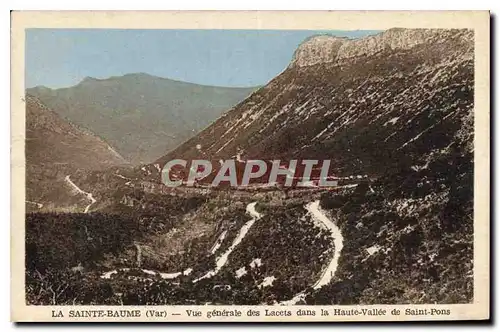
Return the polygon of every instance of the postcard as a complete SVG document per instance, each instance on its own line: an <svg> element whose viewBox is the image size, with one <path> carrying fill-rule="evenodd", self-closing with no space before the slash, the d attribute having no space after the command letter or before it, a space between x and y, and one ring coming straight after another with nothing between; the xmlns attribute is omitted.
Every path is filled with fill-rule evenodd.
<svg viewBox="0 0 500 332"><path fill-rule="evenodd" d="M11 321L20 322L296 322L489 320L490 294L490 92L489 73L490 16L488 11L285 11L107 12L12 11L12 118Z"/></svg>

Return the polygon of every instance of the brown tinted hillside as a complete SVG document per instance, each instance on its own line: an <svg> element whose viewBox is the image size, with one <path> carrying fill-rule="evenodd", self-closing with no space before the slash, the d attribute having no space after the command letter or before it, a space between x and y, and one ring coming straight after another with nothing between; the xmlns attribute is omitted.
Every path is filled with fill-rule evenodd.
<svg viewBox="0 0 500 332"><path fill-rule="evenodd" d="M221 117L212 125L159 161L182 157L189 158L208 156L215 159L234 156L239 152L242 159L259 158L332 158L340 173L369 172L381 172L390 164L411 163L423 156L450 145L455 138L453 132L472 119L473 83L473 32L466 30L419 30L391 29L379 35L353 40L322 36L308 40L299 47L289 68L264 87Z"/></svg>
<svg viewBox="0 0 500 332"><path fill-rule="evenodd" d="M199 85L162 78L141 73L103 79L86 78L78 84L69 88L53 89L38 87L28 89L28 93L37 97L45 104L59 114L79 126L88 129L103 138L126 159L134 164L150 162L163 155L197 133L211 123L223 112L237 104L253 92L257 88L230 88Z"/></svg>
<svg viewBox="0 0 500 332"><path fill-rule="evenodd" d="M106 142L89 132L84 131L62 118L31 95L26 95L26 144L25 148L26 160L27 200L40 203L50 201L50 193L60 189L62 181L66 175L71 175L78 171L103 170L113 166L126 165L126 161L111 148Z"/></svg>

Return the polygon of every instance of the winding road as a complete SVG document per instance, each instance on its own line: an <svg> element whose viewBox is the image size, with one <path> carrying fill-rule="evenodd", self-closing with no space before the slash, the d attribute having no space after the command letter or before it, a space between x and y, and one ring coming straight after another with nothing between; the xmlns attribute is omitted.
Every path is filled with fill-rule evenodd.
<svg viewBox="0 0 500 332"><path fill-rule="evenodd" d="M65 177L65 181L78 193L85 195L87 199L88 199L92 202L90 204L85 207L84 213L88 213L88 212L90 208L96 201L91 193L86 192L82 190L70 179L70 175L68 175Z"/></svg>
<svg viewBox="0 0 500 332"><path fill-rule="evenodd" d="M307 204L306 210L310 212L313 217L317 220L321 222L332 232L332 236L334 245L334 255L327 267L323 273L322 277L316 282L313 288L318 289L328 284L332 279L337 269L341 251L343 247L343 237L340 230L337 225L326 216L325 212L321 209L319 200Z"/></svg>
<svg viewBox="0 0 500 332"><path fill-rule="evenodd" d="M217 251L222 244L223 241L227 233L227 230L224 230L219 236L210 250L210 253L213 254Z"/></svg>
<svg viewBox="0 0 500 332"><path fill-rule="evenodd" d="M232 251L239 245L257 219L258 220L263 216L255 210L256 201L247 205L246 211L253 217L243 225L240 230L237 236L234 240L231 246L221 255L216 259L216 268L207 272L206 274L199 278L194 280L193 283L197 282L204 279L213 277L215 275L225 266Z"/></svg>
<svg viewBox="0 0 500 332"><path fill-rule="evenodd" d="M31 201L27 201L27 200L24 202L31 204L36 205L38 209L41 209L43 206L43 204L41 203Z"/></svg>
<svg viewBox="0 0 500 332"><path fill-rule="evenodd" d="M329 219L323 210L321 209L319 199L307 204L305 208L315 221L322 223L327 229L331 231L331 235L334 246L334 253L332 258L322 273L320 278L314 284L313 289L317 290L330 283L334 276L338 267L338 263L343 246L343 237L339 228L333 221ZM263 216L255 210L256 201L247 205L246 211L252 218L242 226L230 247L223 253L216 258L216 268L206 272L203 276L193 280L193 283L216 276L227 263L230 255L245 237L254 223ZM164 279L174 279L182 275L189 275L192 271L191 267L181 272L169 273L158 272L146 269L142 269L143 272L150 275L158 275ZM278 305L294 305L305 298L307 294L303 291L295 295L292 299L276 303ZM108 279L119 270L112 270L101 275L101 278ZM124 268L120 271L127 271L132 270L129 268ZM224 232L217 241L216 243L225 236ZM216 252L212 246L212 253Z"/></svg>
<svg viewBox="0 0 500 332"><path fill-rule="evenodd" d="M263 216L255 209L256 201L247 205L246 211L253 217L242 226L232 244L224 253L216 258L216 268L207 272L201 277L193 280L193 284L201 280L213 277L227 264L229 256L241 242L255 222ZM166 279L174 279L182 275L188 275L192 272L192 268L189 268L181 272L167 273L151 271L151 270L142 269L143 272L150 275L160 275L161 278ZM101 275L101 278L106 279L110 279L112 275L118 273L117 269L106 272ZM129 271L131 268L124 268L120 271Z"/></svg>
<svg viewBox="0 0 500 332"><path fill-rule="evenodd" d="M321 209L319 199L306 205L306 209L316 221L320 222L326 226L331 231L334 248L334 255L323 272L319 280L314 284L313 289L317 290L328 284L333 278L337 269L341 251L343 247L343 237L340 230L337 225L326 216L325 212ZM280 302L279 305L293 305L305 298L307 294L303 292L300 292L291 299L287 301Z"/></svg>

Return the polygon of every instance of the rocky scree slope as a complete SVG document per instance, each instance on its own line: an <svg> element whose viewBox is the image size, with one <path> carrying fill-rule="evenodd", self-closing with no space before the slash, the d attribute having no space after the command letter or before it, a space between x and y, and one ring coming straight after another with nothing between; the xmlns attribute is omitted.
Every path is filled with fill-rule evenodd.
<svg viewBox="0 0 500 332"><path fill-rule="evenodd" d="M473 32L468 30L418 30L392 29L377 35L355 40L324 36L309 39L299 47L291 64L285 71L234 108L224 114L212 125L161 159L159 163L176 158L222 158L233 157L239 152L242 159L259 158L331 158L339 174L351 174L359 172L380 173L389 167L405 164L411 166L414 160L436 149L448 146L464 121L471 121L473 96Z"/></svg>

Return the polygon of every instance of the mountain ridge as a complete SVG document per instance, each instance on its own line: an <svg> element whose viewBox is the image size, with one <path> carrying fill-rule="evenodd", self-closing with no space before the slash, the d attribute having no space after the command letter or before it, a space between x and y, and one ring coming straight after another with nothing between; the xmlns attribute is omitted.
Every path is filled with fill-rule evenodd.
<svg viewBox="0 0 500 332"><path fill-rule="evenodd" d="M359 171L366 166L375 162L371 169L384 169L380 153L394 156L402 153L400 149L409 150L415 144L419 146L426 140L417 136L421 130L426 136L434 131L426 129L425 124L431 125L437 120L436 129L468 112L469 100L473 89L468 76L473 65L473 33L469 30L428 30L404 31L396 30L385 35L412 36L422 36L422 43L407 43L412 47L404 49L383 48L379 51L349 58L344 58L339 62L326 62L305 66L291 66L241 103L224 114L210 126L156 162L161 164L164 160L181 158L190 159L208 157L212 159L229 158L240 152L242 158L324 158L329 157L337 160L337 166L345 170L350 165ZM445 107L446 101L455 98L464 98L451 113L435 110L433 106ZM382 143L390 147L379 152L370 147L371 142L364 142L368 137L378 141L383 131ZM365 37L364 40L384 40L383 37ZM362 138L361 131L366 137Z"/></svg>
<svg viewBox="0 0 500 332"><path fill-rule="evenodd" d="M171 150L216 119L220 114L248 97L256 88L226 88L205 86L156 77L148 74L131 74L102 80L90 78L85 79L75 86L60 89L38 88L28 89L27 93L34 95L60 115L81 127L86 128L107 141L122 155L135 165L149 162Z"/></svg>
<svg viewBox="0 0 500 332"><path fill-rule="evenodd" d="M336 62L360 56L368 56L384 50L405 50L420 44L436 41L440 38L448 38L453 36L453 34L461 34L460 30L454 29L447 30L441 29L415 29L393 28L380 33L360 38L352 39L327 35L318 35L310 37L300 44L295 52L292 60L290 66L311 66L319 63ZM470 30L465 38L470 38L474 33Z"/></svg>
<svg viewBox="0 0 500 332"><path fill-rule="evenodd" d="M45 85L37 85L32 87L28 87L27 90L34 90L38 89L43 90L55 90L66 89L71 88L83 83L100 82L111 81L118 80L124 78L141 78L158 79L178 83L189 85L205 87L209 88L236 89L257 89L263 85L249 86L234 86L214 85L198 83L196 82L184 81L180 79L177 79L155 75L144 72L133 72L120 75L114 75L107 77L103 78L99 78L91 76L86 76L75 84L69 86L59 87L49 87Z"/></svg>

